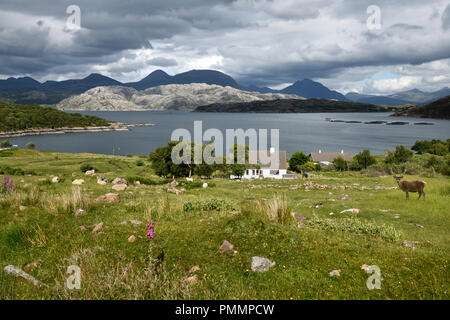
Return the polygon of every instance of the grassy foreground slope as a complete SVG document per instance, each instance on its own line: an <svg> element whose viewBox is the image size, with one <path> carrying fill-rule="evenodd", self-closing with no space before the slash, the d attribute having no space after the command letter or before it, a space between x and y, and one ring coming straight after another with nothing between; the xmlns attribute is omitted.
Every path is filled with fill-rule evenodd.
<svg viewBox="0 0 450 320"><path fill-rule="evenodd" d="M72 127L101 126L109 126L109 121L93 116L88 116L79 114L63 112L51 107L44 107L37 105L22 105L9 103L0 101L0 131L14 131L35 128L49 128Z"/></svg>
<svg viewBox="0 0 450 320"><path fill-rule="evenodd" d="M370 177L355 173L325 173L307 180L277 181L270 180L246 181L212 180L208 188L187 188L183 195L168 194L166 185L130 184L127 190L120 191L121 203L106 203L93 201L99 196L111 192L112 184L98 185L96 177L85 176L79 169L81 164L89 163L107 178L139 177L158 181L145 161L145 166L136 166L136 158L129 158L82 154L61 154L37 151L15 150L0 158L0 167L7 166L35 172L32 176L9 175L17 187L16 194L0 194L0 267L12 264L21 268L34 261L43 261L40 266L25 270L50 287L41 289L0 271L0 299L317 299L449 299L450 218L449 214L450 180L444 177L427 178L417 177L426 181L427 201L417 200L415 194L406 202L404 192L387 188L396 186L393 177ZM380 290L368 290L365 283L369 275L360 268L363 264L380 266L383 279ZM67 269L71 264L81 267L81 290L66 289ZM265 273L251 272L251 256L267 257L277 264ZM186 203L215 203L210 199L220 199L229 205L218 211L203 209L186 210ZM280 218L271 220L267 213L280 201L288 206L287 211L279 210ZM145 237L146 224L150 214L155 222L155 239ZM309 221L301 229L291 216L289 210L304 216ZM235 251L220 252L219 247L224 239L232 243ZM91 229L83 231L79 226L90 226L104 222L102 229L95 233ZM87 182L81 186L72 186L72 180L81 178ZM341 269L341 277L329 277L329 271ZM348 208L359 208L361 213L339 213ZM54 184L49 181L53 174L63 180ZM416 245L416 249L402 245L405 239ZM75 211L81 207L87 215L75 216ZM135 226L128 220L141 220L142 224ZM133 243L126 241L132 234L137 238ZM185 280L196 275L197 283ZM192 266L198 266L199 270L190 272ZM348 195L347 199L339 200L340 195ZM20 206L28 206L25 211L18 210ZM305 189L308 182L315 184Z"/></svg>

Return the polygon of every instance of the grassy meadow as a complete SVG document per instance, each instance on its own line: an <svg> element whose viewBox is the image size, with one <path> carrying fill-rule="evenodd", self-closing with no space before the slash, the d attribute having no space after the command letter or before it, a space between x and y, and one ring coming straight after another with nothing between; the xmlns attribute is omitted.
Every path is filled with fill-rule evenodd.
<svg viewBox="0 0 450 320"><path fill-rule="evenodd" d="M108 156L88 154L66 154L18 149L0 153L0 165L25 170L8 175L17 189L0 195L0 299L335 299L450 299L450 219L449 215L450 181L448 177L438 176L434 177L406 176L406 180L419 179L426 181L426 200L417 200L417 194L411 194L408 202L391 176L374 177L355 172L322 172L305 179L277 181L273 180L235 181L224 179L205 180L209 185L206 189L180 178L178 189L185 187L185 194L177 195L167 192L168 186L130 183L125 191L113 191L111 182L100 186L95 176L86 176L80 169L81 164L89 164L96 168L98 173L109 179L133 177L159 182L145 158ZM369 275L360 267L364 264L379 266L383 278L380 290L369 290L365 284ZM14 264L48 286L38 288L29 282L6 274L3 267ZM67 269L71 264L81 267L81 290L71 290L66 287ZM258 273L251 270L252 256L265 257L277 263L268 272ZM117 204L94 201L100 196L111 192L120 194L121 201ZM155 239L145 237L150 215L155 225ZM234 246L233 250L223 252L218 248L227 239ZM298 222L291 216L293 212L306 218L306 223ZM73 179L85 179L85 184L78 186L72 185ZM331 270L340 270L340 277L329 276ZM93 226L103 222L103 228L93 233ZM351 208L361 209L359 213L340 212ZM60 177L60 183L51 183L52 175ZM79 208L85 210L85 215L74 215ZM415 245L416 249L404 245L405 240ZM133 224L129 220L138 220L142 222ZM127 241L133 234L135 242Z"/></svg>

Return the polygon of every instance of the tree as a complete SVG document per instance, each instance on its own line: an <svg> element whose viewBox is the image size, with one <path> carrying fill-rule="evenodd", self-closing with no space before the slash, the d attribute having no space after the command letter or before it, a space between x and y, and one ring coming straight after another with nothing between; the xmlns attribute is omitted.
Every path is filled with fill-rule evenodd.
<svg viewBox="0 0 450 320"><path fill-rule="evenodd" d="M12 144L8 141L10 140L5 140L1 142L0 145L1 148L8 148L12 147Z"/></svg>
<svg viewBox="0 0 450 320"><path fill-rule="evenodd" d="M35 149L36 146L35 145L33 142L30 142L26 144L27 148L30 149Z"/></svg>
<svg viewBox="0 0 450 320"><path fill-rule="evenodd" d="M412 158L413 156L413 151L402 145L398 146L396 146L396 149L394 153L394 157L397 163L401 163L406 162Z"/></svg>
<svg viewBox="0 0 450 320"><path fill-rule="evenodd" d="M297 171L295 172L300 172L300 167L305 164L309 161L309 157L304 153L300 151L296 151L298 152L294 152L288 162L289 164L290 170Z"/></svg>
<svg viewBox="0 0 450 320"><path fill-rule="evenodd" d="M333 164L336 170L340 171L344 171L348 170L348 164L346 160L343 157L339 156L333 160Z"/></svg>
<svg viewBox="0 0 450 320"><path fill-rule="evenodd" d="M241 177L244 175L246 168L247 167L243 164L231 164L230 166L231 174L235 176L240 178Z"/></svg>
<svg viewBox="0 0 450 320"><path fill-rule="evenodd" d="M375 157L372 156L369 150L363 150L362 152L354 156L354 159L362 168L367 169L367 167L376 163L376 161Z"/></svg>

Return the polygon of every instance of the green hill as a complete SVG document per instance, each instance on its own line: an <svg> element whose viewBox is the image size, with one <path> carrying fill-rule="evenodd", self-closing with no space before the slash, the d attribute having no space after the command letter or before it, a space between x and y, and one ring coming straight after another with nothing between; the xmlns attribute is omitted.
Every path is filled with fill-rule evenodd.
<svg viewBox="0 0 450 320"><path fill-rule="evenodd" d="M394 116L405 116L427 118L446 119L450 119L450 96L448 96L425 105L410 108L404 111L394 113Z"/></svg>
<svg viewBox="0 0 450 320"><path fill-rule="evenodd" d="M110 125L110 122L101 118L93 116L89 116L73 113L69 113L63 112L51 107L44 107L37 105L24 105L12 104L5 102L0 102L0 131L10 131L23 130L33 128L50 128L73 127L102 126L106 126Z"/></svg>
<svg viewBox="0 0 450 320"><path fill-rule="evenodd" d="M398 108L390 106L380 106L372 104L321 99L308 99L304 100L296 99L278 99L280 100L264 101L257 101L238 103L217 103L204 106L200 106L195 109L195 112L245 112L268 113L306 113L329 112L378 112L398 110Z"/></svg>

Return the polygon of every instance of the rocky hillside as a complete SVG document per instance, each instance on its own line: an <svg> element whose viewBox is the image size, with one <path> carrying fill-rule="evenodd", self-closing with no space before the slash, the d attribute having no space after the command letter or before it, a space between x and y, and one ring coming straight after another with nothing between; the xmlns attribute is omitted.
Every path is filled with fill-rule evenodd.
<svg viewBox="0 0 450 320"><path fill-rule="evenodd" d="M132 88L120 86L98 87L89 90L81 94L70 97L60 102L57 106L58 109L73 110L162 110L170 109L175 110L194 110L197 106L219 103L231 103L285 99L305 99L295 95L275 93L270 93L264 94L256 92L249 92L230 87L224 87L217 85L199 84L198 83L181 85L175 84L159 86L141 91Z"/></svg>
<svg viewBox="0 0 450 320"><path fill-rule="evenodd" d="M416 107L413 107L403 111L395 113L394 116L405 116L425 118L448 119L450 120L450 96L448 96L428 104Z"/></svg>

